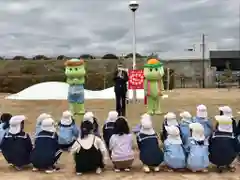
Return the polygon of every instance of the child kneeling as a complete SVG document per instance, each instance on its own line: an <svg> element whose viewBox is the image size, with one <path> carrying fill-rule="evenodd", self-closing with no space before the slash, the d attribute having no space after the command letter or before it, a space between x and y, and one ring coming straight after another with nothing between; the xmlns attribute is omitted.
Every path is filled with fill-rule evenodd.
<svg viewBox="0 0 240 180"><path fill-rule="evenodd" d="M141 123L141 127L140 131L137 135L137 141L138 147L140 151L140 159L142 162L144 166L143 167L144 172L148 173L149 171L150 173L150 167L154 169L155 173L159 171L159 166L163 161L163 153L159 146L158 139L158 137L154 130L152 126L151 116L147 114L145 114L142 116Z"/></svg>
<svg viewBox="0 0 240 180"><path fill-rule="evenodd" d="M63 112L62 118L59 124L58 125L59 132L58 135L59 138L58 141L62 150L67 151L74 143L77 138L78 138L79 134L79 130L72 118L72 114L68 111L64 111L66 112Z"/></svg>
<svg viewBox="0 0 240 180"><path fill-rule="evenodd" d="M232 121L231 117L224 115L220 116L215 116L218 125L217 128L210 139L209 144L209 150L210 154L209 156L210 160L213 164L217 166L218 172L221 172L220 173L224 170L228 170L232 172L234 172L236 169L232 164L236 157L237 157L239 150L239 146L237 138L234 135L234 129L232 125Z"/></svg>
<svg viewBox="0 0 240 180"><path fill-rule="evenodd" d="M35 139L35 146L32 152L31 159L33 166L33 171L42 170L43 170L47 173L51 173L59 169L56 165L56 164L62 153L62 152L58 143L58 136L56 132L54 119L50 118L49 118L42 120L41 126L41 130L38 134Z"/></svg>
<svg viewBox="0 0 240 180"><path fill-rule="evenodd" d="M186 156L185 154L183 145L182 140L180 136L180 132L178 127L173 125L169 126L167 126L165 127L167 134L167 138L164 142L164 160L165 164L169 169L170 167L169 171L171 171L179 169L184 169L186 166Z"/></svg>
<svg viewBox="0 0 240 180"><path fill-rule="evenodd" d="M83 121L81 125L81 137L76 140L71 149L71 152L74 156L75 166L75 170L77 175L81 175L83 173L94 171L98 174L102 173L102 168L104 168L104 164L103 160L106 160L107 158L108 153L104 143L99 137L93 134L93 124L89 121Z"/></svg>
<svg viewBox="0 0 240 180"><path fill-rule="evenodd" d="M24 121L26 117L22 115L17 115L19 116L14 116L11 118L9 123L10 125L8 132L6 133L4 137L1 145L2 153L7 162L17 170L21 170L24 166L26 166L30 164L30 156L32 149L32 145L30 137L27 133L24 132Z"/></svg>
<svg viewBox="0 0 240 180"><path fill-rule="evenodd" d="M208 172L209 160L208 143L208 139L205 138L204 131L204 126L203 126L199 123L194 123L190 124L191 133L191 137L189 139L189 148L188 152L189 152L187 160L187 167L193 172L201 171L202 172Z"/></svg>
<svg viewBox="0 0 240 180"><path fill-rule="evenodd" d="M130 169L134 160L133 143L132 135L130 132L128 124L126 119L124 119L126 118L121 116L116 120L114 130L114 134L111 136L109 145L109 149L111 152L111 158L114 165L115 171L115 172L119 172L120 170L129 171L130 171Z"/></svg>

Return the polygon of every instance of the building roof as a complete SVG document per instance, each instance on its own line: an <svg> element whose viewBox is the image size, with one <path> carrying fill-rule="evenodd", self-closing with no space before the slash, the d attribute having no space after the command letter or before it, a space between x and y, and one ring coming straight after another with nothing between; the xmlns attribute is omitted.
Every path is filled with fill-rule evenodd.
<svg viewBox="0 0 240 180"><path fill-rule="evenodd" d="M210 51L210 59L218 58L229 59L229 58L236 59L240 59L240 51L232 50L228 50L230 51Z"/></svg>

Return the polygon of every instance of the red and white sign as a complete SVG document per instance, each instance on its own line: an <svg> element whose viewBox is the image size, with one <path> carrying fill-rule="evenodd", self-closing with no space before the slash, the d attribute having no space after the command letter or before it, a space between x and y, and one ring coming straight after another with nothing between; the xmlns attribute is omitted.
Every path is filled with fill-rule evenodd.
<svg viewBox="0 0 240 180"><path fill-rule="evenodd" d="M143 89L144 87L144 77L143 70L129 70L128 72L129 80L128 85L128 89Z"/></svg>

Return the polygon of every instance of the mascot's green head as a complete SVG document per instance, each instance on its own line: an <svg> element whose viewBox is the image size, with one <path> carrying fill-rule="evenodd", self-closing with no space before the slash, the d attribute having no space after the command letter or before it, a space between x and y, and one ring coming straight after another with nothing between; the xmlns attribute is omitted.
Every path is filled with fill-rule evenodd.
<svg viewBox="0 0 240 180"><path fill-rule="evenodd" d="M144 75L145 79L150 80L158 80L162 78L164 74L164 70L163 65L159 60L155 59L152 59L148 60L147 64L144 65Z"/></svg>
<svg viewBox="0 0 240 180"><path fill-rule="evenodd" d="M86 71L85 72L84 61L81 59L71 59L65 62L65 74L67 77L67 83L72 84L83 84L84 82Z"/></svg>

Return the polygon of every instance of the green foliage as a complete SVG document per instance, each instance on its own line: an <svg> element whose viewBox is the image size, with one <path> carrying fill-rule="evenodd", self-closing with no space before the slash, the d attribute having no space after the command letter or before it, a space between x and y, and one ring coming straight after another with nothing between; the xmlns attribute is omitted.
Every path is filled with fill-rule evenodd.
<svg viewBox="0 0 240 180"><path fill-rule="evenodd" d="M37 68L33 65L29 65L31 66L24 66L20 67L20 73L24 74L35 75L36 74L35 69Z"/></svg>
<svg viewBox="0 0 240 180"><path fill-rule="evenodd" d="M66 82L66 77L64 73L65 68L64 65L65 60L58 60L55 59L51 60L26 60L22 61L10 60L4 60L0 61L0 92L14 93L18 92L34 84L42 82L51 81L55 81ZM101 90L105 88L112 87L113 85L113 74L118 63L118 61L109 59L105 60L97 60L91 59L93 60L86 60L86 69L87 73L86 77L85 86L86 89L95 90ZM141 60L141 63L144 64L144 61ZM123 65L125 63L122 61ZM163 77L166 79L166 76Z"/></svg>
<svg viewBox="0 0 240 180"><path fill-rule="evenodd" d="M116 55L112 54L107 54L103 56L102 59L119 59Z"/></svg>

